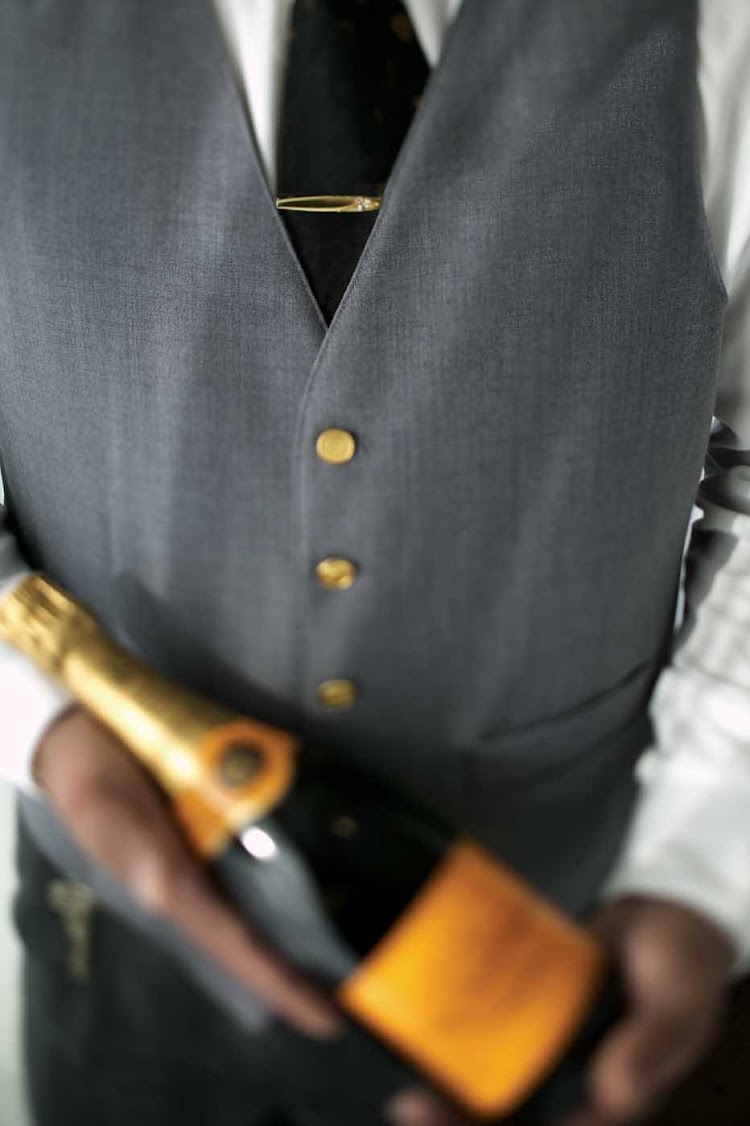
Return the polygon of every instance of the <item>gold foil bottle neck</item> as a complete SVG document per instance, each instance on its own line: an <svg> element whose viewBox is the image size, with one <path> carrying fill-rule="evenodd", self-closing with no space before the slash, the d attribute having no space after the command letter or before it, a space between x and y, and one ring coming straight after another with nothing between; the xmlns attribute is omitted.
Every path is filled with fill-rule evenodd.
<svg viewBox="0 0 750 1126"><path fill-rule="evenodd" d="M40 573L33 573L21 581L0 603L0 636L17 646L43 670L59 677L66 655L86 637L97 631L99 627L91 614L71 596Z"/></svg>
<svg viewBox="0 0 750 1126"><path fill-rule="evenodd" d="M86 607L39 573L27 577L0 602L0 635L66 686L75 699L119 738L154 776L173 801L175 811L195 849L204 856L215 855L225 847L232 835L266 814L283 799L294 779L297 739L289 733L240 715L164 676L115 642Z"/></svg>

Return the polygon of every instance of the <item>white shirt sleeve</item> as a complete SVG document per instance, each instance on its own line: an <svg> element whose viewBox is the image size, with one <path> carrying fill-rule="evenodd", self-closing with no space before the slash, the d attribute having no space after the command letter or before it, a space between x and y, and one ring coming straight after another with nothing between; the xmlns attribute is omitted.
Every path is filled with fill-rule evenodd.
<svg viewBox="0 0 750 1126"><path fill-rule="evenodd" d="M37 668L30 659L6 642L0 641L0 778L28 792L38 792L31 770L34 753L43 734L51 723L71 705L73 697L51 677ZM0 477L0 599L7 594L30 572L19 552L15 539L5 524L4 493Z"/></svg>
<svg viewBox="0 0 750 1126"><path fill-rule="evenodd" d="M650 704L656 743L643 755L638 767L641 795L627 841L604 889L606 899L624 893L649 894L682 901L710 916L736 942L740 969L750 966L750 69L750 7L745 0L710 0L702 5L699 77L703 109L703 179L706 210L719 266L730 298L726 314L711 453L716 465L700 487L698 501L704 518L695 524L689 562L685 621L676 640L673 659L660 675Z"/></svg>

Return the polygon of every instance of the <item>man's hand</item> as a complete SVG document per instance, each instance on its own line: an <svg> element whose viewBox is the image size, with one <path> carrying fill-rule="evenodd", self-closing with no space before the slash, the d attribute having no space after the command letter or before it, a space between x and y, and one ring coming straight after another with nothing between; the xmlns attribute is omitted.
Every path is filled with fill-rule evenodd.
<svg viewBox="0 0 750 1126"><path fill-rule="evenodd" d="M652 1114L669 1091L689 1073L706 1053L718 1030L728 998L731 970L736 955L728 938L705 917L674 902L628 896L601 910L594 928L619 962L630 1006L623 1020L607 1035L594 1056L589 1069L587 1104L568 1119L563 1126L625 1126Z"/></svg>
<svg viewBox="0 0 750 1126"><path fill-rule="evenodd" d="M44 734L35 754L34 773L66 828L84 852L115 876L145 909L165 917L197 945L238 978L298 1030L315 1037L331 1036L338 1030L338 1018L326 998L257 939L246 922L229 907L213 887L206 870L191 853L155 783L121 742L82 708L75 707L62 715Z"/></svg>
<svg viewBox="0 0 750 1126"><path fill-rule="evenodd" d="M624 1018L606 1036L592 1058L588 1071L586 1105L579 1108L559 1126L631 1126L652 1113L670 1090L692 1070L710 1046L724 1012L734 954L729 940L706 918L683 906L656 899L627 897L601 909L593 927L619 964L630 1004ZM435 1096L415 1089L397 1097L388 1109L389 1119L395 1126L466 1126L466 1122L443 1106Z"/></svg>

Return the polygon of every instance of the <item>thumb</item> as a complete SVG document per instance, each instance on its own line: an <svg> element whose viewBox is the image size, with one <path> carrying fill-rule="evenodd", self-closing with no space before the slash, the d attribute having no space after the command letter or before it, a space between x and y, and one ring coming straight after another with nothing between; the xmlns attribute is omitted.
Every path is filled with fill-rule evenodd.
<svg viewBox="0 0 750 1126"><path fill-rule="evenodd" d="M629 1120L645 1113L662 1094L682 1076L698 1053L703 1035L686 1030L683 1022L650 1020L637 1013L623 1022L608 1038L592 1061L589 1076L589 1093L591 1101L601 1114L617 1120Z"/></svg>
<svg viewBox="0 0 750 1126"><path fill-rule="evenodd" d="M618 1122L642 1115L696 1064L714 1037L723 1009L731 954L724 940L705 920L677 904L644 900L618 904L609 914L610 941L620 961L629 997L629 1012L604 1040L591 1063L589 1073L589 1096L592 1108Z"/></svg>

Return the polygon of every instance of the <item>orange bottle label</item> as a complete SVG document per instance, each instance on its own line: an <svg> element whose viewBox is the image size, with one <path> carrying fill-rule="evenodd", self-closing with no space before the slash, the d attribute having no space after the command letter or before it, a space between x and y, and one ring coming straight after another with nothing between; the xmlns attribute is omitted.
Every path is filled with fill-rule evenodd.
<svg viewBox="0 0 750 1126"><path fill-rule="evenodd" d="M490 854L472 842L458 840L395 926L336 992L341 1006L412 1062L475 1115L492 1117L510 1113L528 1097L565 1051L596 992L604 973L604 953L594 939L538 896Z"/></svg>

